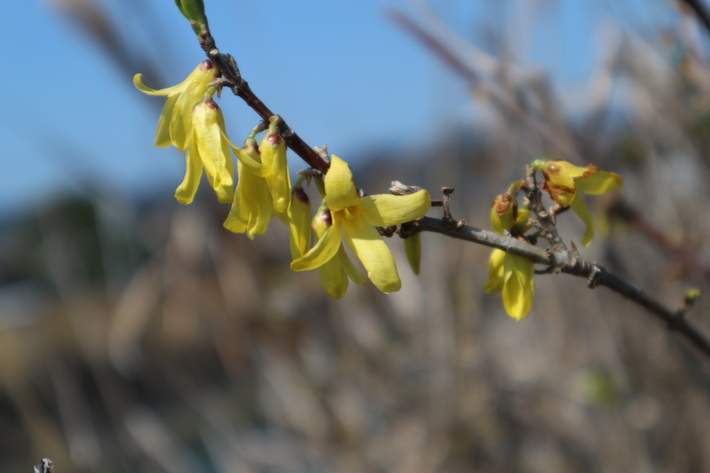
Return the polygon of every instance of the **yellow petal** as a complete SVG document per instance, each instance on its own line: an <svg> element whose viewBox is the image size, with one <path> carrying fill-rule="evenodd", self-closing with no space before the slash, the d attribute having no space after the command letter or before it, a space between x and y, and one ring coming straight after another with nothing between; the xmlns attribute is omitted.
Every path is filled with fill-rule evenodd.
<svg viewBox="0 0 710 473"><path fill-rule="evenodd" d="M291 193L291 188L289 172L287 160L287 150L285 142L281 136L276 133L268 133L261 141L259 149L261 153L262 163L265 166L270 167L270 172L267 178L272 194L274 207L277 213L281 213L286 212L290 203Z"/></svg>
<svg viewBox="0 0 710 473"><path fill-rule="evenodd" d="M169 130L170 121L173 113L174 106L177 100L177 96L172 96L167 99L159 118L154 145L158 147L167 147L171 145L171 140Z"/></svg>
<svg viewBox="0 0 710 473"><path fill-rule="evenodd" d="M146 85L142 80L142 74L139 73L134 75L133 80L134 86L140 90L140 91L149 95L158 96L167 96L174 95L181 92L185 87L184 83L177 84L177 85L162 89L154 89Z"/></svg>
<svg viewBox="0 0 710 473"><path fill-rule="evenodd" d="M575 179L576 187L578 192L593 195L597 195L620 190L623 186L623 180L620 175L612 172L604 171L598 171L585 177Z"/></svg>
<svg viewBox="0 0 710 473"><path fill-rule="evenodd" d="M349 283L347 275L340 263L340 259L336 256L318 268L318 274L322 284L327 293L332 297L337 299L342 298L346 294Z"/></svg>
<svg viewBox="0 0 710 473"><path fill-rule="evenodd" d="M506 310L509 315L517 320L527 317L532 307L534 296L534 266L532 262L526 258L516 255L506 254L504 263L505 271L505 281L503 287L503 303Z"/></svg>
<svg viewBox="0 0 710 473"><path fill-rule="evenodd" d="M184 179L177 189L175 195L176 199L182 204L188 204L192 202L199 186L202 174L202 164L199 156L195 156L195 153L189 149L186 153L186 173Z"/></svg>
<svg viewBox="0 0 710 473"><path fill-rule="evenodd" d="M337 156L333 155L330 167L325 177L324 182L326 195L328 202L328 206L331 210L336 211L355 206L358 204L359 196L355 186L352 173L348 164Z"/></svg>
<svg viewBox="0 0 710 473"><path fill-rule="evenodd" d="M340 217L334 218L335 222L340 221L342 226L343 240L352 249L363 264L368 274L369 279L383 292L388 293L399 290L401 286L401 281L398 275L394 258L376 228L366 222L364 218L358 216L348 219Z"/></svg>
<svg viewBox="0 0 710 473"><path fill-rule="evenodd" d="M192 126L196 144L209 181L216 193L221 203L231 203L233 199L234 173L233 164L229 147L225 136L221 111L215 102L211 100L204 100L195 107L192 116Z"/></svg>
<svg viewBox="0 0 710 473"><path fill-rule="evenodd" d="M336 254L341 245L340 237L341 231L339 223L336 221L330 226L326 230L311 249L302 256L291 263L291 269L295 271L311 270L319 267L332 259Z"/></svg>
<svg viewBox="0 0 710 473"><path fill-rule="evenodd" d="M582 220L586 226L585 233L582 240L584 247L589 246L594 236L594 232L593 219L592 215L583 199L579 195L571 201L571 207L574 211Z"/></svg>
<svg viewBox="0 0 710 473"><path fill-rule="evenodd" d="M489 263L488 272L489 278L485 284L484 291L487 294L494 294L501 291L503 287L503 272L504 270L503 265L506 254L505 252L499 249L494 249L489 259Z"/></svg>
<svg viewBox="0 0 710 473"><path fill-rule="evenodd" d="M249 238L253 239L255 235L262 235L267 231L269 223L274 213L271 195L265 179L244 171L244 166L238 161L239 180L230 212L223 225L227 229L236 233L246 233Z"/></svg>
<svg viewBox="0 0 710 473"><path fill-rule="evenodd" d="M288 221L290 232L290 245L292 258L295 259L307 252L310 246L311 236L311 210L310 201L301 187L296 187L293 191L291 199L291 204L288 210Z"/></svg>
<svg viewBox="0 0 710 473"><path fill-rule="evenodd" d="M360 271L355 267L350 258L345 250L345 248L341 246L338 253L334 259L338 259L341 266L350 279L357 285L365 285L367 282L366 278L362 275Z"/></svg>
<svg viewBox="0 0 710 473"><path fill-rule="evenodd" d="M405 251L409 265L415 275L419 275L421 267L421 255L422 251L421 240L421 233L417 233L412 235L404 240Z"/></svg>
<svg viewBox="0 0 710 473"><path fill-rule="evenodd" d="M427 213L431 205L431 199L427 190L422 190L413 194L401 196L386 194L366 196L358 200L359 204L364 216L369 223L374 226L390 226L397 225L414 220L423 216ZM329 207L332 205L330 201L330 194L327 194L329 202Z"/></svg>

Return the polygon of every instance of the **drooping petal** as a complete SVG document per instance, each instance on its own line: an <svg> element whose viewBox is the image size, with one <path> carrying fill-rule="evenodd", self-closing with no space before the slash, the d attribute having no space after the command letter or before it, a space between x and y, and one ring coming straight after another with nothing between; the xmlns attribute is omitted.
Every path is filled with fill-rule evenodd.
<svg viewBox="0 0 710 473"><path fill-rule="evenodd" d="M348 277L341 264L339 255L343 248L341 247L337 255L318 268L318 275L324 288L329 295L334 298L339 299L345 296L349 284Z"/></svg>
<svg viewBox="0 0 710 473"><path fill-rule="evenodd" d="M592 215L583 199L578 195L571 201L571 207L574 211L582 220L586 226L585 233L582 240L582 244L586 247L589 246L594 236L594 232L593 219Z"/></svg>
<svg viewBox="0 0 710 473"><path fill-rule="evenodd" d="M310 246L311 238L311 218L310 214L311 210L310 200L304 191L300 186L294 188L291 199L291 203L287 213L290 232L290 246L292 258L295 259L307 252Z"/></svg>
<svg viewBox="0 0 710 473"><path fill-rule="evenodd" d="M188 149L186 153L186 173L182 182L178 187L175 194L175 198L182 204L189 204L193 201L200 183L203 169L202 162L198 155L194 155L197 153L195 146L194 150Z"/></svg>
<svg viewBox="0 0 710 473"><path fill-rule="evenodd" d="M311 249L299 258L293 261L290 266L292 270L297 271L309 270L317 268L323 265L334 257L341 246L341 231L340 224L335 220L332 225L329 226Z"/></svg>
<svg viewBox="0 0 710 473"><path fill-rule="evenodd" d="M621 176L615 173L606 171L598 171L586 177L575 179L577 191L586 194L597 195L620 190L623 186L623 180Z"/></svg>
<svg viewBox="0 0 710 473"><path fill-rule="evenodd" d="M159 118L154 143L155 147L167 147L172 144L170 136L169 127L175 104L177 100L177 96L170 96L166 101L161 114Z"/></svg>
<svg viewBox="0 0 710 473"><path fill-rule="evenodd" d="M340 221L342 225L343 240L352 249L363 264L368 274L369 279L384 293L397 292L401 287L401 283L393 256L376 228L371 225L361 216L350 218L334 217L335 222Z"/></svg>
<svg viewBox="0 0 710 473"><path fill-rule="evenodd" d="M489 278L486 282L484 288L484 292L490 295L499 292L503 289L504 277L503 279L504 271L503 265L506 254L505 252L499 249L494 249L489 259L489 263L488 272Z"/></svg>
<svg viewBox="0 0 710 473"><path fill-rule="evenodd" d="M242 163L238 162L239 178L232 205L228 216L223 225L227 229L236 233L246 233L249 238L253 239L255 235L260 235L264 234L274 213L270 191L265 179L245 171Z"/></svg>
<svg viewBox="0 0 710 473"><path fill-rule="evenodd" d="M181 92L185 87L184 82L167 88L161 89L154 89L146 85L142 80L142 73L138 73L134 75L133 80L134 86L144 93L149 95L158 96L169 96L174 95Z"/></svg>
<svg viewBox="0 0 710 473"><path fill-rule="evenodd" d="M333 155L329 169L324 180L325 190L328 201L328 206L331 210L337 211L358 205L359 196L355 186L352 173L348 164L337 156Z"/></svg>
<svg viewBox="0 0 710 473"><path fill-rule="evenodd" d="M347 275L355 284L360 285L365 285L367 282L367 280L355 266L352 262L344 247L343 248L341 244L340 250L339 248L338 253L334 259L338 259L341 266Z"/></svg>
<svg viewBox="0 0 710 473"><path fill-rule="evenodd" d="M504 264L505 279L502 293L504 307L509 315L517 320L521 320L527 316L531 310L534 298L534 266L531 260L518 255L506 254Z"/></svg>
<svg viewBox="0 0 710 473"><path fill-rule="evenodd" d="M231 203L234 196L233 188L234 184L234 170L229 146L225 136L221 111L214 101L207 99L195 106L192 116L192 122L193 132L200 157L211 185L217 194L220 203Z"/></svg>
<svg viewBox="0 0 710 473"><path fill-rule="evenodd" d="M421 237L421 233L415 233L404 240L405 251L409 265L415 275L419 275L421 267L421 256L422 252Z"/></svg>
<svg viewBox="0 0 710 473"><path fill-rule="evenodd" d="M287 150L285 142L281 136L277 133L269 132L261 141L259 149L261 153L262 164L270 168L270 172L267 176L267 181L270 187L276 212L281 213L286 212L290 203L291 193L291 188L289 172L287 160Z"/></svg>
<svg viewBox="0 0 710 473"><path fill-rule="evenodd" d="M397 225L414 220L423 216L427 213L431 205L431 198L427 190L422 190L415 193L407 195L399 196L388 194L373 195L360 198L358 202L360 207L367 222L374 226L390 226ZM330 194L327 193L330 207Z"/></svg>

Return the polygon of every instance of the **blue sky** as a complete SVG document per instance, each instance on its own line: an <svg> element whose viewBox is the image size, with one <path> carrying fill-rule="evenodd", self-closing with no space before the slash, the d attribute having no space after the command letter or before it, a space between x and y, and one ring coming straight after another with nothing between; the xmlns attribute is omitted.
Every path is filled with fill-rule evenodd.
<svg viewBox="0 0 710 473"><path fill-rule="evenodd" d="M471 101L463 84L424 49L386 17L383 9L390 5L415 14L413 3L404 0L335 2L326 0L294 1L205 0L212 30L222 51L234 54L251 87L311 145L328 144L330 151L350 161L372 148L417 146L433 140L450 125L472 119ZM97 188L128 195L158 188L170 193L183 177L184 159L175 151L151 146L162 99L142 96L131 84L131 74L121 68L56 5L69 1L29 0L4 5L6 40L0 47L4 73L0 75L0 139L4 144L0 157L5 171L0 176L0 216L33 205L63 188L78 189L87 183ZM633 0L620 7L619 2L596 0L529 1L523 0L442 0L431 3L447 24L467 40L483 45L487 25L505 25L518 41L513 53L518 62L550 71L553 82L561 86L586 80L597 59L595 32L602 22L620 21L639 30L663 17L665 22L673 8L659 0ZM188 25L170 0L105 0L100 3L111 18L132 59L149 57L165 83L148 83L159 88L179 82L204 58ZM221 100L232 141L240 141L259 120L239 99L226 95ZM134 17L130 4L141 4L141 17Z"/></svg>

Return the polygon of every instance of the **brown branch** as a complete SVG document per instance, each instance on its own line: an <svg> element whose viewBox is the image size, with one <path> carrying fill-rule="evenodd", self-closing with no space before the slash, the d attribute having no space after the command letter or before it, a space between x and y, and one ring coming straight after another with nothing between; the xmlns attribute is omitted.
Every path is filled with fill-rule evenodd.
<svg viewBox="0 0 710 473"><path fill-rule="evenodd" d="M683 336L694 346L710 359L710 341L685 318L682 310L675 310L665 306L640 289L616 276L601 266L583 259L566 249L544 249L508 236L501 235L494 232L465 225L453 227L444 219L438 219L430 217L424 217L418 221L404 225L400 231L400 236L408 236L414 233L426 231L438 233L449 237L500 249L509 253L522 256L549 267L553 272L560 272L586 278L590 288L604 286L646 309L655 317L666 324L668 329Z"/></svg>
<svg viewBox="0 0 710 473"><path fill-rule="evenodd" d="M198 38L202 48L221 73L229 86L235 94L244 100L264 121L268 121L271 117L275 115L251 89L247 82L242 76L233 57L221 53L216 46L216 42L209 32L205 30ZM326 173L330 164L325 160L311 147L282 119L282 135L288 147L306 162L309 166Z"/></svg>
<svg viewBox="0 0 710 473"><path fill-rule="evenodd" d="M561 272L587 278L589 287L604 286L647 309L654 316L665 323L669 330L678 332L710 359L710 341L687 321L682 310L672 310L649 296L643 291L607 271L604 267L584 260L561 244L554 244L546 250L511 237L465 225L465 221L456 221L451 217L448 204L453 188L443 188L444 196L445 219L437 219L426 216L414 222L402 225L396 231L403 237L424 231L439 233L450 237L484 245L528 258L537 263L545 265L553 272ZM233 56L221 54L208 30L197 36L203 49L223 75L226 84L253 109L265 122L275 115L253 92L242 77ZM479 79L477 73L469 68L454 56L447 54L448 49L435 38L417 26L403 14L395 11L391 14L397 22L416 35L441 55L474 85ZM283 122L283 136L290 148L312 167L326 173L330 164L314 149L310 147L291 129ZM503 106L517 115L566 156L577 157L576 150L567 149L556 142L548 130L529 118L517 105L500 95L496 95ZM536 210L537 217L542 220L555 217L541 209ZM537 191L537 185L530 181L529 186L533 192ZM528 174L530 180L532 173L529 169Z"/></svg>

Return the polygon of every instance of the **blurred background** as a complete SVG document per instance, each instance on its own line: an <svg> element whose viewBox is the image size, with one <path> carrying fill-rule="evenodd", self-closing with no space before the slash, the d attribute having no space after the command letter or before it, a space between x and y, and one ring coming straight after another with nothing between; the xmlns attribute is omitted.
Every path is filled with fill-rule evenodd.
<svg viewBox="0 0 710 473"><path fill-rule="evenodd" d="M5 73L1 75L0 274L0 470L26 473L43 457L53 457L56 473L168 472L694 472L710 470L710 364L638 307L603 288L590 291L583 280L563 275L538 276L535 306L529 318L517 323L505 314L499 296L482 295L489 249L425 233L422 275L412 276L397 237L388 242L400 265L403 290L387 297L372 287L351 287L344 300L327 299L315 273L291 273L286 230L274 222L267 235L253 241L222 229L227 210L203 187L194 205L181 206L171 197L184 172L183 155L151 145L163 100L139 94L130 81L137 71L155 88L177 84L204 58L191 30L170 0L37 0L4 4L6 40L0 47ZM454 187L452 214L487 229L492 198L523 175L526 163L547 156L622 173L626 187L621 195L587 200L599 218L597 240L580 251L674 308L690 286L710 290L709 203L710 161L710 34L684 4L667 0L471 0L336 2L205 1L218 47L234 55L253 90L312 146L323 146L352 163L358 184L369 193L384 193L394 179L428 188L435 197L441 186ZM232 141L241 142L259 118L227 91L220 100ZM702 332L710 335L710 303L701 298L689 315ZM579 243L583 229L575 215L559 218L563 238ZM293 172L304 167L291 155Z"/></svg>

